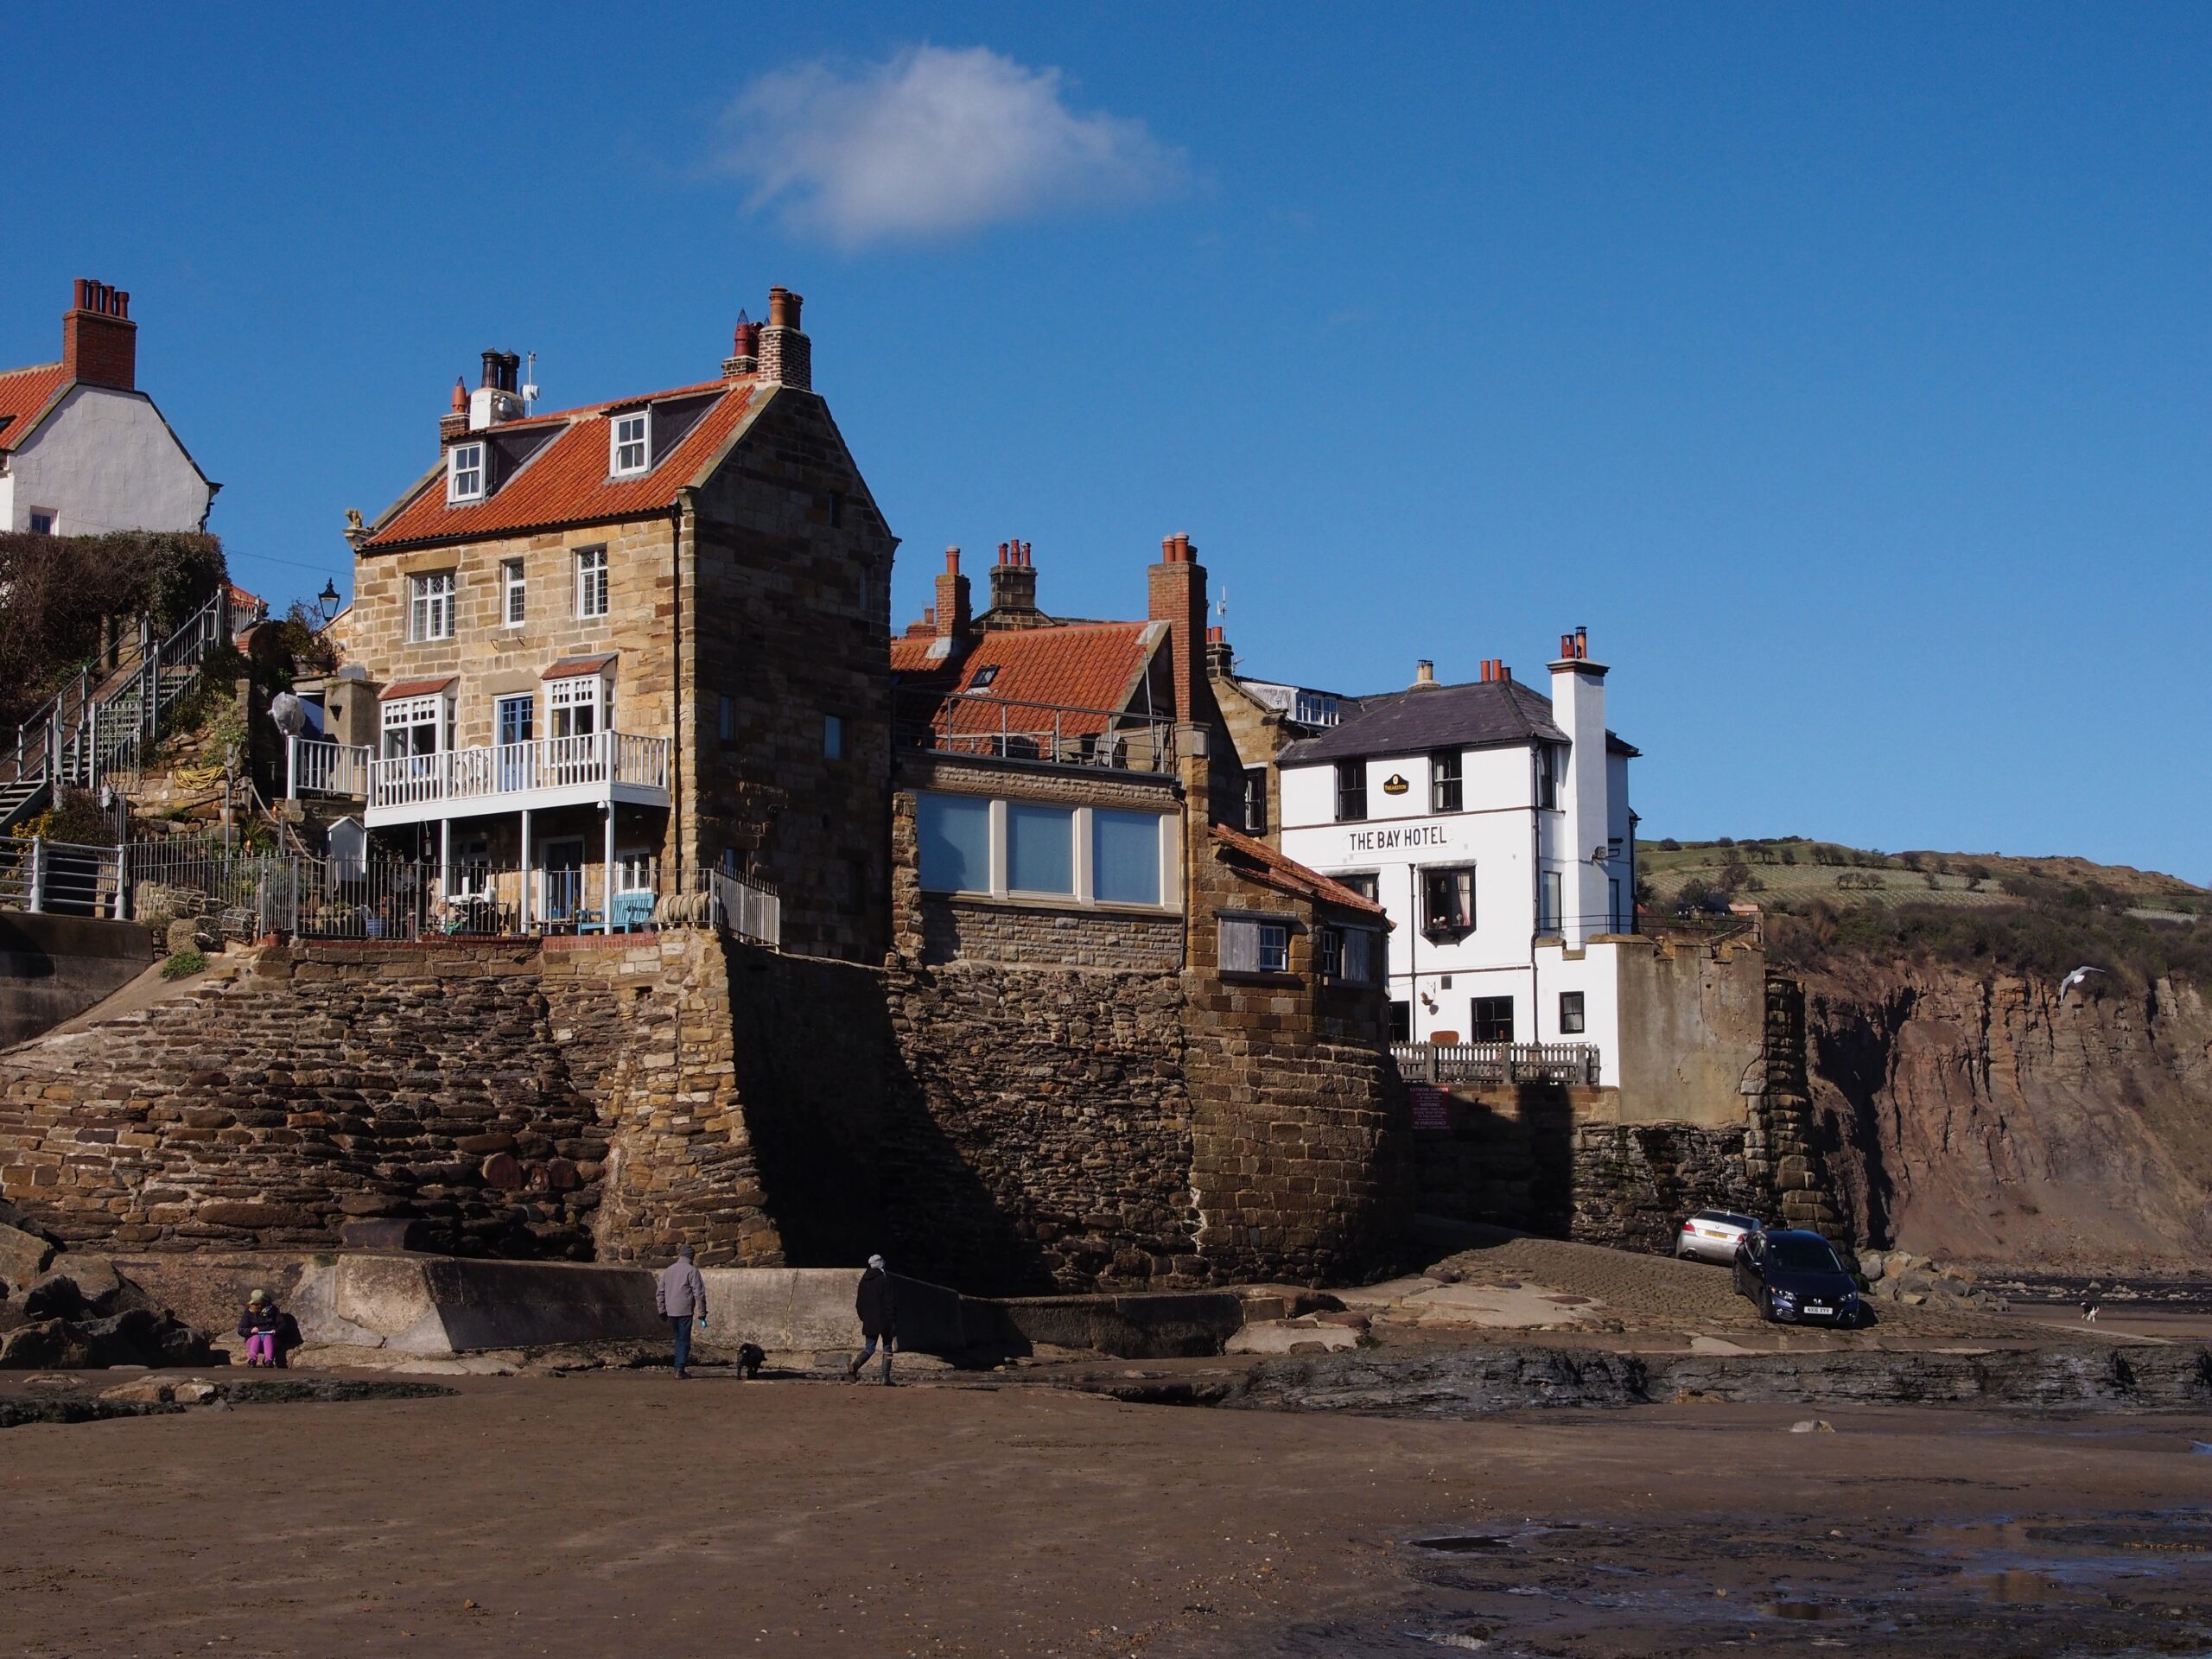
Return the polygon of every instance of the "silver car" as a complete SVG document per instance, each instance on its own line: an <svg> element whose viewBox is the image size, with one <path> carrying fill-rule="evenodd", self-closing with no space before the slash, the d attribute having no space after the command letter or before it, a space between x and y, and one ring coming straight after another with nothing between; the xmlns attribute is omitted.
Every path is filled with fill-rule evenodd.
<svg viewBox="0 0 2212 1659"><path fill-rule="evenodd" d="M1675 1253L1677 1257L1725 1264L1733 1264L1738 1245L1749 1235L1764 1230L1761 1221L1753 1217L1714 1210L1698 1211L1683 1222L1676 1236Z"/></svg>

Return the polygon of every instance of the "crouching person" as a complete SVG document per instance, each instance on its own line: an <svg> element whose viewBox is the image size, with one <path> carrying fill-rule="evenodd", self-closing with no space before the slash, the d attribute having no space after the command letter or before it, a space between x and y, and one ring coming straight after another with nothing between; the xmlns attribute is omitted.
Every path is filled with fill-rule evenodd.
<svg viewBox="0 0 2212 1659"><path fill-rule="evenodd" d="M237 1334L246 1339L246 1363L250 1366L274 1367L280 1363L278 1341L285 1321L267 1289L253 1289L238 1322Z"/></svg>

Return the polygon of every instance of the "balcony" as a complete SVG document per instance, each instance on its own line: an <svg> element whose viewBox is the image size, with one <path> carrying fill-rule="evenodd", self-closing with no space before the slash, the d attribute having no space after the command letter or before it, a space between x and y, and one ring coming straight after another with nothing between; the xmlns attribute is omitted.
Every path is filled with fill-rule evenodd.
<svg viewBox="0 0 2212 1659"><path fill-rule="evenodd" d="M670 804L670 740L613 731L413 755L377 758L370 749L301 738L292 741L288 753L288 797L325 796L361 800L367 826L378 827L486 814L613 802L664 807Z"/></svg>
<svg viewBox="0 0 2212 1659"><path fill-rule="evenodd" d="M1440 1043L1393 1043L1390 1052L1407 1081L1444 1084L1509 1085L1527 1083L1595 1086L1601 1079L1600 1051L1592 1044Z"/></svg>

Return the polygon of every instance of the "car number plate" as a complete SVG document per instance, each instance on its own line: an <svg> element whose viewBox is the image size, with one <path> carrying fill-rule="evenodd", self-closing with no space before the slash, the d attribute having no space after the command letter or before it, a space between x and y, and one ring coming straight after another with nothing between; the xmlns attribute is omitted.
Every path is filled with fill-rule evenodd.
<svg viewBox="0 0 2212 1659"><path fill-rule="evenodd" d="M1808 1302L1804 1306L1804 1312L1810 1313L1827 1313L1833 1310L1826 1304Z"/></svg>

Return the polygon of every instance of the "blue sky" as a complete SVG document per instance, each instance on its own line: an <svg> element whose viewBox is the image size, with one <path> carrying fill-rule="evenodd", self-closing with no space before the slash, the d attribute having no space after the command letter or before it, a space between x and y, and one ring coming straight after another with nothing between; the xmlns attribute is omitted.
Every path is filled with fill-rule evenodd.
<svg viewBox="0 0 2212 1659"><path fill-rule="evenodd" d="M1047 609L1131 615L1163 533L1194 537L1248 671L1356 691L1403 684L1419 656L1459 679L1497 655L1529 678L1575 624L1611 664L1613 723L1645 750L1633 789L1650 835L1806 834L1888 848L2078 853L2212 880L2212 680L2201 664L2212 601L2212 11L2200 7L1158 8L654 7L365 7L354 24L267 10L126 8L81 38L79 6L12 12L10 54L53 72L12 89L18 155L0 181L0 363L50 359L73 276L130 289L145 385L223 491L213 516L242 581L279 601L346 576L343 509L379 510L429 461L447 391L486 346L535 351L548 402L566 405L712 376L736 315L779 281L805 294L817 378L903 546L896 610L917 613L944 545L1031 540Z"/></svg>

